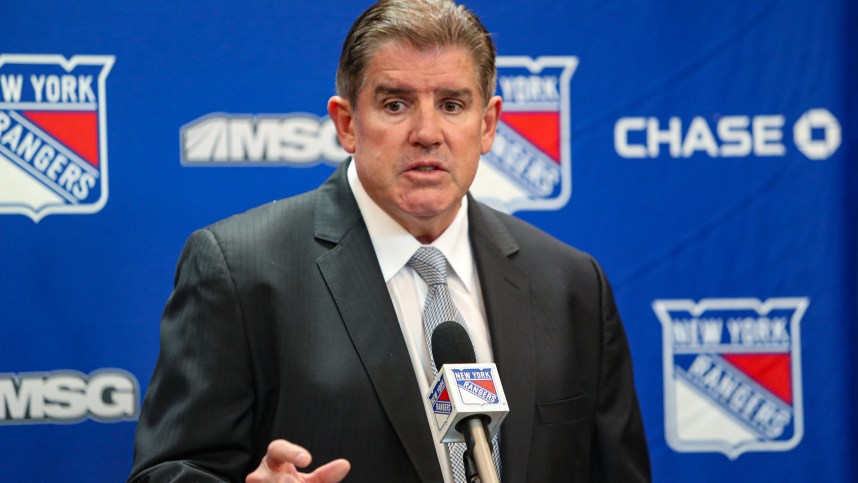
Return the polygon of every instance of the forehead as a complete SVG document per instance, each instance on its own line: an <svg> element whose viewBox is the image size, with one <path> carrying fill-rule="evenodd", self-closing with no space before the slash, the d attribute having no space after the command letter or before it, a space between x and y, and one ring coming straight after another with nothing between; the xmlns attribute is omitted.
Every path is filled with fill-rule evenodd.
<svg viewBox="0 0 858 483"><path fill-rule="evenodd" d="M408 44L396 43L385 43L378 48L368 63L360 95L366 92L372 93L379 85L423 91L432 91L440 89L470 89L477 93L479 89L473 57L465 49L458 47L446 47L419 49Z"/></svg>

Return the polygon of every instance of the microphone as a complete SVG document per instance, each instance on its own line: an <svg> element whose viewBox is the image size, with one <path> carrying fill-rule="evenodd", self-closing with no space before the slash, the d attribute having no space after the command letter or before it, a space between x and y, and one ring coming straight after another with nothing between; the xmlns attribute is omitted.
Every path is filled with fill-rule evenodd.
<svg viewBox="0 0 858 483"><path fill-rule="evenodd" d="M439 369L436 377L427 396L432 407L435 419L432 429L436 441L444 443L465 442L468 447L465 460L467 474L468 452L472 456L482 483L495 483L499 481L492 457L490 436L495 434L509 410L495 364L477 364L473 347L465 329L460 323L447 321L436 326L432 335L432 353L435 364Z"/></svg>
<svg viewBox="0 0 858 483"><path fill-rule="evenodd" d="M432 345L432 355L437 367L441 367L446 364L453 363L469 364L476 363L476 358L474 348L464 327L459 323L452 321L445 321L437 326L433 332L431 337Z"/></svg>

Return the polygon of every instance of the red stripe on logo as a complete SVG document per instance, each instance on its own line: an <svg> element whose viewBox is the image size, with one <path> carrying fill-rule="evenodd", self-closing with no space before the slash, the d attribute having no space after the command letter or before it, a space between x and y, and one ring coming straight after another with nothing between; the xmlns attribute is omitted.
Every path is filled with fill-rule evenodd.
<svg viewBox="0 0 858 483"><path fill-rule="evenodd" d="M788 404L792 405L791 355L787 354L722 354L724 359L747 375Z"/></svg>
<svg viewBox="0 0 858 483"><path fill-rule="evenodd" d="M502 113L501 120L558 163L560 162L560 126L559 112L515 112L513 113Z"/></svg>
<svg viewBox="0 0 858 483"><path fill-rule="evenodd" d="M98 133L98 118L96 112L53 112L30 111L21 113L29 120L95 167L99 168Z"/></svg>

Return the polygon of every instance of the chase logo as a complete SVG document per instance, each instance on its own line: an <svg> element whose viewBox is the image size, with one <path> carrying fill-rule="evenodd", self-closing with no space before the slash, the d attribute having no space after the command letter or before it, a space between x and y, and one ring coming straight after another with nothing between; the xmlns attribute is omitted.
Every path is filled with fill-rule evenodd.
<svg viewBox="0 0 858 483"><path fill-rule="evenodd" d="M466 404L474 404L478 405L491 404L496 404L499 400L498 394L494 384L491 367L482 369L452 369L462 401Z"/></svg>
<svg viewBox="0 0 858 483"><path fill-rule="evenodd" d="M696 303L690 300L655 300L652 305L662 325L666 440L670 447L679 452L721 452L732 460L747 451L786 451L795 447L803 438L803 412L799 324L809 304L808 298L772 298L762 302L757 299L704 299Z"/></svg>
<svg viewBox="0 0 858 483"><path fill-rule="evenodd" d="M578 57L529 57L499 56L497 60L498 76L498 90L504 100L503 108L494 143L490 152L483 156L471 190L476 198L500 210L510 213L520 210L556 210L565 206L571 195L571 152L569 139L570 125L570 82L578 64Z"/></svg>
<svg viewBox="0 0 858 483"><path fill-rule="evenodd" d="M28 215L35 223L48 214L91 214L101 210L108 199L107 168L106 96L105 92L106 80L115 60L114 56L74 56L68 59L59 55L0 54L0 177L0 213Z"/></svg>
<svg viewBox="0 0 858 483"><path fill-rule="evenodd" d="M842 141L841 127L837 119L827 109L810 109L794 124L793 131L794 141L798 149L811 160L824 160L830 157L839 147Z"/></svg>
<svg viewBox="0 0 858 483"><path fill-rule="evenodd" d="M711 158L782 157L787 155L789 143L788 119L782 115L728 115L709 120L701 116L696 116L684 127L683 120L675 116L671 117L665 122L655 117L625 117L618 120L614 128L614 143L617 154L625 158L658 158L666 154L672 158L688 158L696 156L706 156ZM842 130L837 118L825 108L814 108L806 111L791 126L793 146L810 160L825 160L832 156L840 147L842 140Z"/></svg>
<svg viewBox="0 0 858 483"><path fill-rule="evenodd" d="M452 406L447 389L444 377L442 375L437 382L430 393L429 398L438 429L442 428L452 412Z"/></svg>

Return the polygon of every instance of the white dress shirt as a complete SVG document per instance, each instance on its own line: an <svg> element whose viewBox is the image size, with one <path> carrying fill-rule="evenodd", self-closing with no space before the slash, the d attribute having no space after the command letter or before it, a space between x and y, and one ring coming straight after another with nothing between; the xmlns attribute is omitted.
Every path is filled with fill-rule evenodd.
<svg viewBox="0 0 858 483"><path fill-rule="evenodd" d="M428 400L425 396L433 379L433 375L422 318L428 287L421 277L406 263L422 244L377 205L369 196L359 180L354 160L348 168L348 181L366 225L406 343L423 400L427 424L434 420ZM452 224L431 245L441 251L448 260L448 287L454 303L464 318L479 363L493 362L493 358L481 290L468 236L467 197L464 197L460 208ZM436 442L436 450L445 482L452 483L453 479L450 464L445 445Z"/></svg>

